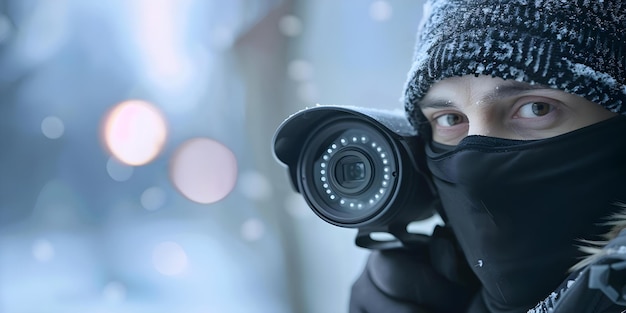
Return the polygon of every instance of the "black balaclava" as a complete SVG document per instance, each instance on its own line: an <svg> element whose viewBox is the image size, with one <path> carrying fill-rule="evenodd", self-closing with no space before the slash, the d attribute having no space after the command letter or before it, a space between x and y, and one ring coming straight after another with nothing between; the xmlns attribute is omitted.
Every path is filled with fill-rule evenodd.
<svg viewBox="0 0 626 313"><path fill-rule="evenodd" d="M528 141L512 140L481 136L468 136L455 147L441 145L431 142L427 143L427 162L442 201L443 214L455 233L470 265L484 286L479 296L481 308L493 312L525 312L555 289L567 275L570 267L580 260L581 255L577 248L581 239L596 240L609 230L601 224L617 211L616 202L626 202L626 142L620 134L626 133L626 49L626 4L618 0L595 1L591 0L431 0L425 6L424 18L420 27L413 63L405 88L404 103L409 121L427 137L427 124L419 108L419 102L432 84L445 78L468 75L485 75L546 86L584 97L622 115L569 133L547 139Z"/></svg>
<svg viewBox="0 0 626 313"><path fill-rule="evenodd" d="M479 136L467 136L455 147L445 147L435 144L426 145L427 162L442 201L443 210L465 254L468 263L482 283L482 300L490 312L524 312L551 293L567 276L567 272L582 256L577 247L581 239L598 240L609 231L606 218L622 209L614 205L618 201L626 202L626 140L613 134L626 132L626 116L619 115L608 120L549 139L525 141Z"/></svg>

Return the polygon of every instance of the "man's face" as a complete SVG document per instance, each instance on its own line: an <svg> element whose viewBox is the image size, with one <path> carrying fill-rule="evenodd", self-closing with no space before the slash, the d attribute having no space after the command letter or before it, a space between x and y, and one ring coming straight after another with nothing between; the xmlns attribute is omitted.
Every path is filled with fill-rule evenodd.
<svg viewBox="0 0 626 313"><path fill-rule="evenodd" d="M456 145L467 135L479 135L510 139L530 140L547 138L566 133L604 120L617 115L581 97L539 85L535 85L485 76L468 76L448 78L436 83L428 91L420 103L421 110L431 124L434 141L449 145Z"/></svg>

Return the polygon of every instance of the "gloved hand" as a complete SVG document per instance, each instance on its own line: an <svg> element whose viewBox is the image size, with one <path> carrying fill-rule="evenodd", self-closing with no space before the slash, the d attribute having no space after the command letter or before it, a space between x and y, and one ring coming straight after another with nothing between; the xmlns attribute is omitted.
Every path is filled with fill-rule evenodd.
<svg viewBox="0 0 626 313"><path fill-rule="evenodd" d="M415 247L372 251L363 272L352 286L350 302L350 313L438 313L463 312L479 287L478 281L470 270L458 249L450 231L444 227L437 227L428 243Z"/></svg>

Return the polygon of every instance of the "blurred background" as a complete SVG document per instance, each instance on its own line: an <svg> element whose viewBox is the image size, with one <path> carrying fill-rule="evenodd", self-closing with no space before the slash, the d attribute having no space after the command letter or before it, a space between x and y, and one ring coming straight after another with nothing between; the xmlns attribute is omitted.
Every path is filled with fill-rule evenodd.
<svg viewBox="0 0 626 313"><path fill-rule="evenodd" d="M315 1L293 0L0 0L0 313L77 312L108 313L177 312L186 313L243 312L347 312L350 286L362 269L368 252L354 245L356 230L333 227L315 216L299 194L293 192L284 167L275 160L271 145L273 133L286 116L317 103L397 109L409 66L423 1L384 0Z"/></svg>

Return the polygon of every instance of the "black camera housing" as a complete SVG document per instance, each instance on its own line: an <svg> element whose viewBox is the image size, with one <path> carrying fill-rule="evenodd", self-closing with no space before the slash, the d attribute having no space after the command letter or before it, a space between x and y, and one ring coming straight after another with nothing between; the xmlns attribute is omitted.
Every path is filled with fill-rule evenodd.
<svg viewBox="0 0 626 313"><path fill-rule="evenodd" d="M425 236L408 232L407 227L409 223L429 218L435 213L439 202L425 166L422 141L401 110L389 110L344 106L320 105L297 112L286 119L276 131L273 142L275 157L288 168L289 176L295 190L303 195L307 203L316 214L328 223L341 227L358 229L356 244L361 247L373 249L384 249L410 245L423 241ZM379 240L372 237L373 233L385 233L393 235L394 240Z"/></svg>

